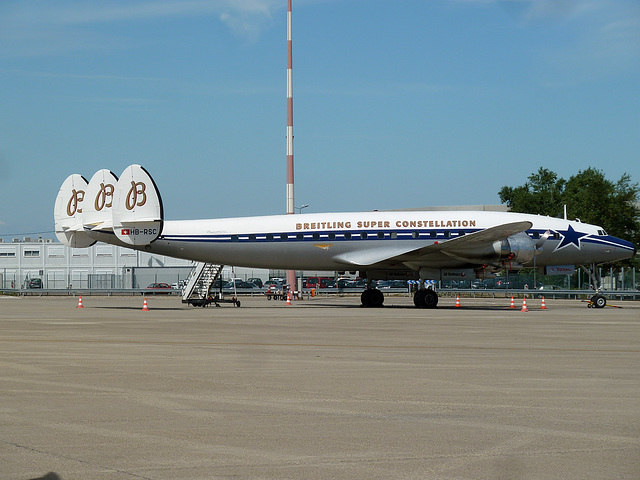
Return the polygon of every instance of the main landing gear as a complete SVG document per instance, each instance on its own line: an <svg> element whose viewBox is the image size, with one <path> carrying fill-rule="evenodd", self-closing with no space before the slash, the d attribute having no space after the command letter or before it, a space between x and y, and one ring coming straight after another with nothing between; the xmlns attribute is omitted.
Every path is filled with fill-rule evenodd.
<svg viewBox="0 0 640 480"><path fill-rule="evenodd" d="M382 307L384 300L384 294L380 290L373 288L366 288L361 295L361 300L362 306L367 307Z"/></svg>
<svg viewBox="0 0 640 480"><path fill-rule="evenodd" d="M414 305L419 308L436 308L438 301L438 296L436 292L430 288L426 289L422 288L415 291L414 296Z"/></svg>
<svg viewBox="0 0 640 480"><path fill-rule="evenodd" d="M436 308L438 301L438 296L436 292L430 288L428 289L420 289L415 291L413 299L414 301L414 305L419 308ZM361 295L361 302L363 307L382 307L384 302L384 295L380 290L373 288L367 288Z"/></svg>

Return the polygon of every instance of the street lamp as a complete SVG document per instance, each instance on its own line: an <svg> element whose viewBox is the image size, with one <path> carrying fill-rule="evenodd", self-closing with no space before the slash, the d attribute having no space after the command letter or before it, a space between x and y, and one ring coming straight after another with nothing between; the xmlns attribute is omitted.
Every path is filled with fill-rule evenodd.
<svg viewBox="0 0 640 480"><path fill-rule="evenodd" d="M295 209L297 209L299 214L301 213L302 209L309 207L309 204L305 204L299 207L295 207Z"/></svg>

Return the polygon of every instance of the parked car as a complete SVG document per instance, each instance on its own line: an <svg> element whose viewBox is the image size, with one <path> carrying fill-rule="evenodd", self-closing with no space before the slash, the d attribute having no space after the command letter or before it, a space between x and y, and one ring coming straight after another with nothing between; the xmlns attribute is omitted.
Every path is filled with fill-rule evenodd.
<svg viewBox="0 0 640 480"><path fill-rule="evenodd" d="M537 286L534 286L534 283L532 279L525 277L521 277L517 275L509 276L509 281L504 277L497 277L493 280L495 280L494 285L488 288L493 288L500 289L504 288L513 289L533 289L537 288L541 286L540 282L537 282Z"/></svg>
<svg viewBox="0 0 640 480"><path fill-rule="evenodd" d="M255 277L251 278L250 277L247 281L254 284L260 288L264 287L263 286L263 282L262 279Z"/></svg>
<svg viewBox="0 0 640 480"><path fill-rule="evenodd" d="M153 291L149 293L158 294L167 294L171 293L173 289L172 288L169 284L165 283L151 283L147 288L152 290Z"/></svg>
<svg viewBox="0 0 640 480"><path fill-rule="evenodd" d="M43 288L42 279L38 278L33 278L32 280L31 278L27 284L27 288L34 289L39 289Z"/></svg>
<svg viewBox="0 0 640 480"><path fill-rule="evenodd" d="M255 284L253 283L240 280L235 280L235 287L237 289L255 289L260 288ZM231 290L234 289L234 282L230 281L223 285L223 289Z"/></svg>
<svg viewBox="0 0 640 480"><path fill-rule="evenodd" d="M379 281L377 285L378 290L379 289L408 289L408 285L406 281L400 280L388 280L384 281Z"/></svg>
<svg viewBox="0 0 640 480"><path fill-rule="evenodd" d="M482 280L478 279L471 281L471 288L474 289L488 289L490 284L491 286L493 282L489 279Z"/></svg>
<svg viewBox="0 0 640 480"><path fill-rule="evenodd" d="M281 292L285 290L285 286L282 282L274 280L270 280L266 282L265 282L263 286L267 291L271 293L276 292Z"/></svg>
<svg viewBox="0 0 640 480"><path fill-rule="evenodd" d="M327 277L308 277L304 283L303 288L335 288L335 281Z"/></svg>

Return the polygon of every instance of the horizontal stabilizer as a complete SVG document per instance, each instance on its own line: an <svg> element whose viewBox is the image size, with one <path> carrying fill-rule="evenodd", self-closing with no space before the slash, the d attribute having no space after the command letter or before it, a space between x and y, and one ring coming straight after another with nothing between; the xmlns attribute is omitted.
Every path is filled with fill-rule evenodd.
<svg viewBox="0 0 640 480"><path fill-rule="evenodd" d="M161 234L163 225L163 209L160 195L154 181L146 170L139 165L131 165L125 169L117 183L114 195L114 201L112 209L113 231L120 240L129 245L146 245L154 241Z"/></svg>
<svg viewBox="0 0 640 480"><path fill-rule="evenodd" d="M68 246L76 248L86 248L97 242L84 232L82 217L88 183L86 179L78 174L71 174L63 183L58 193L54 208L55 234L59 241Z"/></svg>

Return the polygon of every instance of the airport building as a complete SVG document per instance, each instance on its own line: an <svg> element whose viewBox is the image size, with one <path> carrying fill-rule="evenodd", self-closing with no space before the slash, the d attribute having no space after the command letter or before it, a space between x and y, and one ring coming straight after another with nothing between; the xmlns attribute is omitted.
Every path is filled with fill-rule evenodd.
<svg viewBox="0 0 640 480"><path fill-rule="evenodd" d="M176 284L187 278L193 267L193 262L107 244L99 243L87 248L71 248L51 239L25 237L21 239L15 238L10 242L4 241L0 238L0 289L25 289L32 288L55 289L130 289L145 288L154 283ZM248 269L225 267L223 278L247 278L256 277L268 279L270 271L261 269Z"/></svg>

